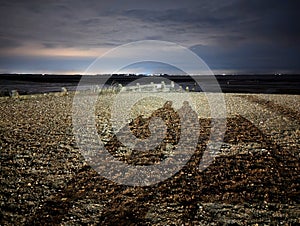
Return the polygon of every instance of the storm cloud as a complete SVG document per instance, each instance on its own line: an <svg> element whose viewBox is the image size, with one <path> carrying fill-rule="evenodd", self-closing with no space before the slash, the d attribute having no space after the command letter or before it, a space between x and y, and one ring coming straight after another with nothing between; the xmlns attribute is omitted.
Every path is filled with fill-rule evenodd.
<svg viewBox="0 0 300 226"><path fill-rule="evenodd" d="M246 1L231 0L227 1L208 0L202 1L139 1L135 0L117 1L100 1L96 0L86 1L75 0L51 1L46 1L41 2L36 0L20 1L0 1L0 72L10 72L29 69L34 72L36 63L46 66L37 68L35 70L49 70L58 71L58 67L67 71L80 70L85 67L87 61L91 61L111 48L130 42L149 39L174 42L191 49L197 54L214 70L219 72L224 71L252 73L282 71L296 73L300 71L300 49L299 2L290 0L284 1L262 1L258 0ZM80 64L75 67L70 61ZM27 57L26 64L20 62Z"/></svg>

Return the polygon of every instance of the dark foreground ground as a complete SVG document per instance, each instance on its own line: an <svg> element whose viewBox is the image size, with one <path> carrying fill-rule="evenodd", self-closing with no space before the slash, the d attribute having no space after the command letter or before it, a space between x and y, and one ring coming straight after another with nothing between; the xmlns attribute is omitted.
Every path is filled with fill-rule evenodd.
<svg viewBox="0 0 300 226"><path fill-rule="evenodd" d="M199 118L201 132L195 153L185 167L170 178L155 185L147 187L134 187L117 184L101 176L86 163L79 151L72 132L72 120L71 116L72 96L59 96L45 95L22 99L0 98L0 175L1 179L0 190L0 225L247 225L292 225L300 223L300 211L299 140L300 136L299 123L299 96L282 97L287 102L282 106L275 97L259 95L227 95L230 112L227 118L227 128L220 156L205 171L199 171L198 165L206 145L210 131L210 118ZM114 157L130 164L153 164L167 157L167 146L176 145L179 132L176 122L177 117L173 110L163 108L155 114L162 117L173 133L168 134L169 138L162 147L151 152L138 153L134 152L129 154L120 152L120 144L114 134L107 131L101 132L102 139L106 141L106 147ZM148 134L147 125L148 117L132 120L131 127L133 133L142 137ZM101 105L101 117L106 118L106 105L109 105L110 96L104 96Z"/></svg>

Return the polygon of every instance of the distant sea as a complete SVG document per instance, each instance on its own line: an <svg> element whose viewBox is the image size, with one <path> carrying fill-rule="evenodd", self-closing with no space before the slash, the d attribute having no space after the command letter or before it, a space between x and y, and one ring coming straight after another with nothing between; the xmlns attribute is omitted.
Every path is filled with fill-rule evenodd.
<svg viewBox="0 0 300 226"><path fill-rule="evenodd" d="M280 94L300 94L300 75L289 75L285 74L279 75L267 75L216 75L216 78L221 88L223 93L257 93ZM21 95L53 92L61 91L62 87L64 87L71 91L76 90L82 75L52 75L30 74L2 74L0 77L0 96L8 96L11 90L17 90ZM103 85L108 86L114 84L121 84L124 86L138 79L147 76L145 75L84 75L89 77L89 84L85 87L80 87L80 89L84 89L91 85ZM163 77L172 81L176 84L184 89L189 85L189 89L197 92L201 92L201 89L190 76L168 75L160 75ZM209 80L210 76L203 76L199 77L199 80L204 82ZM152 76L151 80L160 82L160 77Z"/></svg>

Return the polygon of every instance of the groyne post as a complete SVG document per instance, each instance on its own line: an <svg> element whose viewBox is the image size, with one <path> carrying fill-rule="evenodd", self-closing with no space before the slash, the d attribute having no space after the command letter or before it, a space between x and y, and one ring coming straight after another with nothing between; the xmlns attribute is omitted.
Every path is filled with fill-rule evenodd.
<svg viewBox="0 0 300 226"><path fill-rule="evenodd" d="M15 98L19 98L20 95L19 94L17 90L11 90L10 93L10 97Z"/></svg>

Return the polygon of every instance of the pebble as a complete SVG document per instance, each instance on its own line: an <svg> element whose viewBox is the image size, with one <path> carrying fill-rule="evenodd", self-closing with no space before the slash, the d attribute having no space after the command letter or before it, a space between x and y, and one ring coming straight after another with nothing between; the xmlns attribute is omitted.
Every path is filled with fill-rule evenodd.
<svg viewBox="0 0 300 226"><path fill-rule="evenodd" d="M227 132L222 145L220 156L203 172L198 171L197 166L203 152L210 128L209 121L206 116L207 111L199 101L197 107L201 112L200 122L202 135L195 155L187 165L171 178L151 187L132 187L116 184L100 176L91 168L80 154L72 134L72 120L70 111L72 106L72 92L67 95L38 95L19 99L0 98L0 145L1 149L0 162L1 168L0 225L13 225L24 224L29 225L50 223L64 225L105 225L109 222L117 224L172 225L219 225L242 224L258 225L299 224L299 174L299 123L286 115L282 116L261 104L251 104L243 95L229 94L225 95L228 106ZM108 118L113 95L103 95L98 98L102 105L96 105L99 112L99 130L106 145L112 144L110 152L122 161L132 164L158 163L163 159L173 154L173 150L180 135L176 113L170 109L162 109L144 116L139 122L136 117L131 121L137 135L148 136L147 121L151 115L163 115L165 122L174 133L169 133L165 143L152 153L137 153L121 145L117 145ZM294 110L299 109L299 96L286 97ZM277 104L281 103L279 96L255 95L259 98L268 98ZM198 100L205 100L204 95L191 93ZM256 110L262 113L255 116Z"/></svg>

